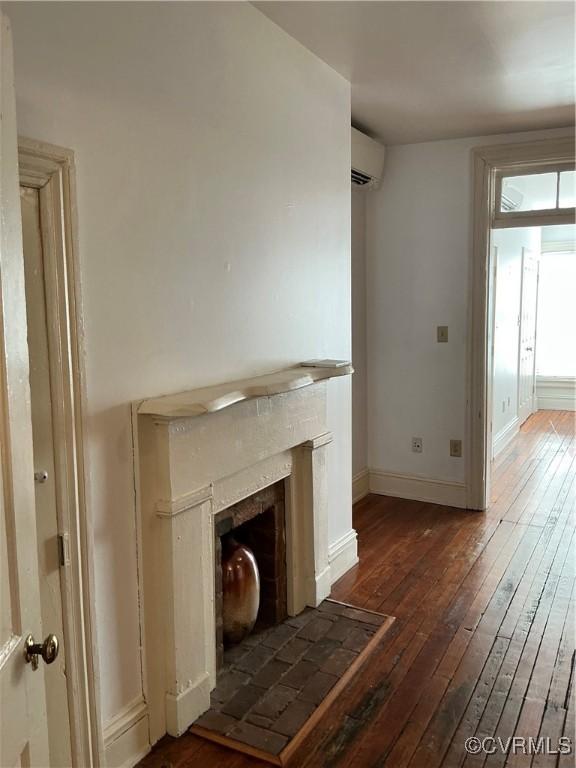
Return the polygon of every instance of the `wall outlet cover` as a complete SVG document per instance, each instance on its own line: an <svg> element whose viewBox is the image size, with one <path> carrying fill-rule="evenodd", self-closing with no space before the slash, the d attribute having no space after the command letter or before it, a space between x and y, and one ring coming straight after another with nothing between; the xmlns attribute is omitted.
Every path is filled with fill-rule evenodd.
<svg viewBox="0 0 576 768"><path fill-rule="evenodd" d="M450 440L450 456L460 458L462 457L462 440Z"/></svg>
<svg viewBox="0 0 576 768"><path fill-rule="evenodd" d="M418 437L413 437L412 440L412 451L416 453L422 453L423 451L423 443L422 438Z"/></svg>

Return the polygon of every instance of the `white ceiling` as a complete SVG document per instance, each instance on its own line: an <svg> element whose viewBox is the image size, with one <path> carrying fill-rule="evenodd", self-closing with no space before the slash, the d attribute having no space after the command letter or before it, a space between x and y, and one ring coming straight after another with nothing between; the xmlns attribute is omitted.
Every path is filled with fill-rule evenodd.
<svg viewBox="0 0 576 768"><path fill-rule="evenodd" d="M266 15L351 82L353 124L387 143L403 143L570 125L574 122L574 4L570 2L497 1L493 2L303 2L281 1L254 3Z"/></svg>

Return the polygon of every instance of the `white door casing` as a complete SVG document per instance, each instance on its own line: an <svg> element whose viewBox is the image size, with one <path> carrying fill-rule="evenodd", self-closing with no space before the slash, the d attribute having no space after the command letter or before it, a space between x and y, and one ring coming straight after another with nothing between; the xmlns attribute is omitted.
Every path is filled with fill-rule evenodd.
<svg viewBox="0 0 576 768"><path fill-rule="evenodd" d="M46 632L62 631L61 665L65 665L68 711L57 705L64 718L69 713L69 733L56 735L71 742L71 765L85 767L105 765L99 706L93 563L92 556L94 548L89 506L86 501L84 461L84 411L85 393L83 337L78 255L74 156L71 150L35 140L18 137L19 183L37 196L41 226L42 281L45 295L45 328L48 349L50 404L45 402L41 418L52 422L52 453L53 479L50 490L56 496L57 527L42 530L38 542L41 548L43 540L58 533L62 544L59 574L52 573L52 591L61 586L61 620L56 621L58 627L46 626ZM39 499L47 486L37 486L40 491L38 501L47 504L47 498ZM60 726L59 718L51 718L48 726ZM48 704L53 705L53 690L50 686ZM54 680L52 668L45 671L49 679ZM33 374L31 378L33 402L35 385ZM55 746L53 735L49 745ZM39 508L48 511L40 502Z"/></svg>
<svg viewBox="0 0 576 768"><path fill-rule="evenodd" d="M33 474L33 462L23 258L20 214L18 158L11 34L7 17L0 10L0 341L0 451L1 455L0 534L0 765L10 768L18 766L47 766L49 762L44 676L24 661L24 640L29 632L39 641L41 628Z"/></svg>
<svg viewBox="0 0 576 768"><path fill-rule="evenodd" d="M535 412L535 361L538 279L538 258L536 252L530 249L522 248L522 280L518 364L518 416L520 426Z"/></svg>

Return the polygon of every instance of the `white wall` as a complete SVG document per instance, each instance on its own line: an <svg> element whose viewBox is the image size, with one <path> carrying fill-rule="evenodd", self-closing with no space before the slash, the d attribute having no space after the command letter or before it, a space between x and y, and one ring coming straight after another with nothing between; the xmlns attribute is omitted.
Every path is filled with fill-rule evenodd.
<svg viewBox="0 0 576 768"><path fill-rule="evenodd" d="M449 439L464 439L466 404L466 349L468 326L472 207L472 167L470 151L472 147L570 134L564 130L547 131L392 146L388 149L383 182L379 190L369 196L367 213L368 355L370 362L368 381L369 464L372 469L456 482L464 481L464 459L449 457ZM436 325L449 325L449 343L436 343ZM411 452L411 436L423 437L424 451L420 454Z"/></svg>
<svg viewBox="0 0 576 768"><path fill-rule="evenodd" d="M74 149L77 163L81 279L85 328L88 494L93 519L101 696L104 723L141 694L135 531L135 509L130 417L130 401L272 370L313 357L350 358L350 91L348 83L247 3L39 3L9 5L14 28L19 129L21 134ZM343 536L351 527L351 382L331 383L328 418L335 435L329 465L331 541Z"/></svg>
<svg viewBox="0 0 576 768"><path fill-rule="evenodd" d="M493 444L498 444L503 434L517 422L518 412L519 337L520 329L519 323L521 304L522 278L522 258L523 248L535 251L538 257L540 248L540 228L527 228L495 229L492 234L492 244L496 250L494 327L493 390L493 413L492 418Z"/></svg>
<svg viewBox="0 0 576 768"><path fill-rule="evenodd" d="M352 471L355 476L367 469L367 339L366 316L366 251L365 247L366 233L366 195L370 193L365 189L352 185L352 241L351 245L352 261L352 357L355 371L352 383Z"/></svg>

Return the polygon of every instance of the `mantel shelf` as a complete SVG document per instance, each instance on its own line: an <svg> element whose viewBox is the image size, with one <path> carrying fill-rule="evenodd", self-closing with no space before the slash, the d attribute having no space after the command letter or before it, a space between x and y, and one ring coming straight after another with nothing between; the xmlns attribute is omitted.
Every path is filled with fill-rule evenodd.
<svg viewBox="0 0 576 768"><path fill-rule="evenodd" d="M141 402L137 409L138 414L150 415L167 419L177 419L198 416L219 411L238 402L254 398L271 396L289 392L311 385L318 381L353 374L353 368L350 362L335 360L311 361L280 371L247 379L188 391L145 400Z"/></svg>

